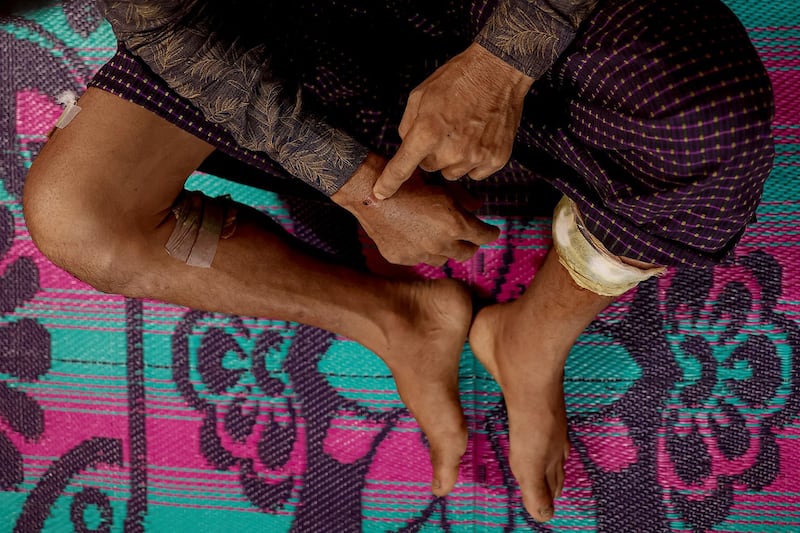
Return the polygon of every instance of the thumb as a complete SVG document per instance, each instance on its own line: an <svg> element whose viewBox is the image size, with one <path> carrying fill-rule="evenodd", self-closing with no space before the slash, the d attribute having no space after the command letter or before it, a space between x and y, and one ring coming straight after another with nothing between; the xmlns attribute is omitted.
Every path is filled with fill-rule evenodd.
<svg viewBox="0 0 800 533"><path fill-rule="evenodd" d="M464 213L466 222L466 233L460 237L461 239L472 243L478 246L490 243L498 239L501 233L500 228L483 221L471 213Z"/></svg>

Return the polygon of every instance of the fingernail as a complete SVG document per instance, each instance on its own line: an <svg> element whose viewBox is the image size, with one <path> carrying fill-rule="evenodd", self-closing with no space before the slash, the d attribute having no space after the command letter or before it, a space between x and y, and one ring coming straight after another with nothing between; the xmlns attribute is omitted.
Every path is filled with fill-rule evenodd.
<svg viewBox="0 0 800 533"><path fill-rule="evenodd" d="M385 200L386 198L385 196L380 193L376 192L372 192L374 193L370 196L373 198L377 200Z"/></svg>
<svg viewBox="0 0 800 533"><path fill-rule="evenodd" d="M434 478L432 484L433 489L435 489L437 490L441 488L441 483L438 479Z"/></svg>
<svg viewBox="0 0 800 533"><path fill-rule="evenodd" d="M543 518L548 519L552 517L553 515L554 510L552 506L551 507L541 508L539 511L539 513Z"/></svg>

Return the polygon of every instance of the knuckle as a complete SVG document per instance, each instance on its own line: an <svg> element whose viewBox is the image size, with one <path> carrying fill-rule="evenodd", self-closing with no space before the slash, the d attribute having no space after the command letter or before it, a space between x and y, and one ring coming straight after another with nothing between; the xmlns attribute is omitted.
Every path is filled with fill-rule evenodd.
<svg viewBox="0 0 800 533"><path fill-rule="evenodd" d="M498 169L499 169L506 165L510 159L512 154L511 148L505 148L500 151L493 154L490 160L491 164Z"/></svg>
<svg viewBox="0 0 800 533"><path fill-rule="evenodd" d="M445 169L440 172L444 178L448 180L453 181L457 180L464 176L465 172L461 169Z"/></svg>
<svg viewBox="0 0 800 533"><path fill-rule="evenodd" d="M462 216L457 221L456 225L458 234L465 237L472 238L476 237L478 233L471 220L468 220L466 217Z"/></svg>
<svg viewBox="0 0 800 533"><path fill-rule="evenodd" d="M419 99L422 95L424 92L424 87L421 85L419 85L410 91L408 100L411 101L415 101Z"/></svg>
<svg viewBox="0 0 800 533"><path fill-rule="evenodd" d="M415 146L425 149L436 145L441 136L438 126L435 122L431 120L428 115L419 116L414 128L409 131L408 137L413 137L413 139Z"/></svg>
<svg viewBox="0 0 800 533"><path fill-rule="evenodd" d="M410 128L408 124L404 123L400 123L402 124L398 127L398 133L401 139L401 140L405 140L407 136L408 132Z"/></svg>
<svg viewBox="0 0 800 533"><path fill-rule="evenodd" d="M417 146L425 150L431 150L438 144L441 136L430 120L423 120L421 127L416 129L416 136Z"/></svg>
<svg viewBox="0 0 800 533"><path fill-rule="evenodd" d="M502 168L506 164L507 160L501 157L495 156L491 156L488 161L488 165L490 168L490 173L498 170Z"/></svg>
<svg viewBox="0 0 800 533"><path fill-rule="evenodd" d="M492 155L491 151L487 148L479 148L471 153L471 161L473 162L473 166L478 166L485 163L491 159Z"/></svg>
<svg viewBox="0 0 800 533"><path fill-rule="evenodd" d="M436 158L433 154L424 159L420 162L419 167L423 170L427 172L433 172L437 170L442 167L438 163Z"/></svg>

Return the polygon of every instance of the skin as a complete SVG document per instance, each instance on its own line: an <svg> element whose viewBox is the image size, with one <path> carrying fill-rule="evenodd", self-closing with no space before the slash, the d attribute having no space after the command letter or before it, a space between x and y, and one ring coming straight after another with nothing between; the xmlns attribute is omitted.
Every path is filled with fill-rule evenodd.
<svg viewBox="0 0 800 533"><path fill-rule="evenodd" d="M470 345L476 356L501 386L509 417L510 467L520 487L525 508L538 522L548 521L554 514L554 500L563 492L564 466L570 450L562 385L564 366L570 350L578 337L600 311L613 302L615 298L600 296L577 286L558 260L557 254L551 249L523 296L512 302L485 307L476 315L469 334Z"/></svg>
<svg viewBox="0 0 800 533"><path fill-rule="evenodd" d="M400 395L428 438L433 469L432 491L439 496L447 494L456 482L460 458L466 449L467 434L458 394L458 364L472 318L471 297L462 285L452 280L418 281L391 279L359 272L306 254L304 247L263 214L240 204L236 232L220 242L211 268L191 267L169 256L163 247L176 223L169 209L190 174L212 150L211 146L140 107L105 92L90 88L79 100L82 111L65 129L56 131L34 163L26 179L23 204L27 226L36 245L53 262L99 290L134 297L152 298L205 310L299 322L323 328L361 343L380 357L392 371ZM367 228L377 228L381 250L390 255L415 244L398 220L423 220L435 236L414 252L423 255L443 256L463 247L462 240L473 247L496 238L497 229L480 222L444 189L419 183L379 206L362 205L384 163L376 156L363 165L336 199L357 215Z"/></svg>
<svg viewBox="0 0 800 533"><path fill-rule="evenodd" d="M475 354L501 386L509 414L510 434L510 465L520 487L525 508L538 521L548 521L554 514L554 500L563 490L564 464L569 453L565 407L562 386L565 361L574 342L598 313L614 300L579 288L551 251L523 296L515 302L483 308L477 315L471 328L469 340ZM524 99L534 80L474 43L466 50L441 67L411 93L399 130L403 142L398 151L385 167L374 187L375 198L392 198L417 171L418 166L428 171L440 171L445 178L453 180L466 176L472 179L483 179L503 167L509 159L520 120Z"/></svg>
<svg viewBox="0 0 800 533"><path fill-rule="evenodd" d="M37 246L53 262L98 289L127 296L152 298L200 309L299 322L323 328L359 342L380 356L392 371L401 397L428 437L433 468L432 492L445 496L455 484L468 437L458 397L458 361L467 335L476 355L502 386L509 414L512 470L520 485L526 509L540 522L553 516L553 501L562 491L565 461L569 451L562 385L564 363L573 343L596 314L612 301L578 288L551 252L524 296L515 302L487 307L479 312L472 323L471 297L463 286L450 280L416 282L361 273L307 255L296 241L263 215L242 205L235 235L221 241L211 269L193 268L168 256L163 247L175 224L169 209L190 174L211 151L212 147L141 108L102 91L89 89L80 100L83 110L65 130L57 131L38 156L27 178L23 201L27 225ZM446 178L483 178L502 167L510 155L524 99L532 81L475 44L441 68L412 93L401 127L404 144L390 161L372 153L332 200L355 216L387 259L397 264L443 264L447 259L466 260L483 244L494 241L499 231L474 217L475 201L450 189L425 183L419 169L440 170Z"/></svg>
<svg viewBox="0 0 800 533"><path fill-rule="evenodd" d="M392 263L400 265L415 265L421 263L440 265L451 259L461 261L469 259L478 250L479 246L496 240L500 230L479 220L473 213L481 204L464 192L454 193L457 189L424 183L420 170L415 170L402 189L394 195L391 202L377 202L370 199L373 184L385 167L386 159L371 153L357 172L331 199L352 213L375 242L382 256Z"/></svg>
<svg viewBox="0 0 800 533"><path fill-rule="evenodd" d="M475 179L483 179L500 169L508 162L519 125L525 97L534 81L477 44L472 44L469 48L446 63L411 92L398 130L403 141L397 152L388 163L375 184L373 192L378 199L389 198L413 175L418 166L429 172L438 171L447 179L453 180L466 176Z"/></svg>

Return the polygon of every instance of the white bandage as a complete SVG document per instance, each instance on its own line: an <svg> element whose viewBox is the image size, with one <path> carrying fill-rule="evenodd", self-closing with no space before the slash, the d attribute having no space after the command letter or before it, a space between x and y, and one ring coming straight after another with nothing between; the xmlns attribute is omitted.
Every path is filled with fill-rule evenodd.
<svg viewBox="0 0 800 533"><path fill-rule="evenodd" d="M665 267L640 268L623 262L620 258L608 251L603 244L587 230L574 203L565 196L557 205L553 217L552 231L554 246L560 261L577 285L594 293L605 296L618 296L626 292L648 278L663 274Z"/></svg>
<svg viewBox="0 0 800 533"><path fill-rule="evenodd" d="M172 211L178 221L165 246L166 250L171 256L183 261L188 265L208 268L212 264L220 239L228 238L234 233L236 221L236 208L229 196L211 198L198 191L183 191L174 204Z"/></svg>
<svg viewBox="0 0 800 533"><path fill-rule="evenodd" d="M82 109L81 107L77 105L77 95L71 91L65 91L56 96L56 101L64 107L63 111L56 123L55 128L63 129L73 120Z"/></svg>
<svg viewBox="0 0 800 533"><path fill-rule="evenodd" d="M82 109L81 107L77 105L77 95L71 91L65 91L56 96L56 102L62 105L64 109L56 122L46 135L48 139L52 136L56 129L63 129L73 120Z"/></svg>

